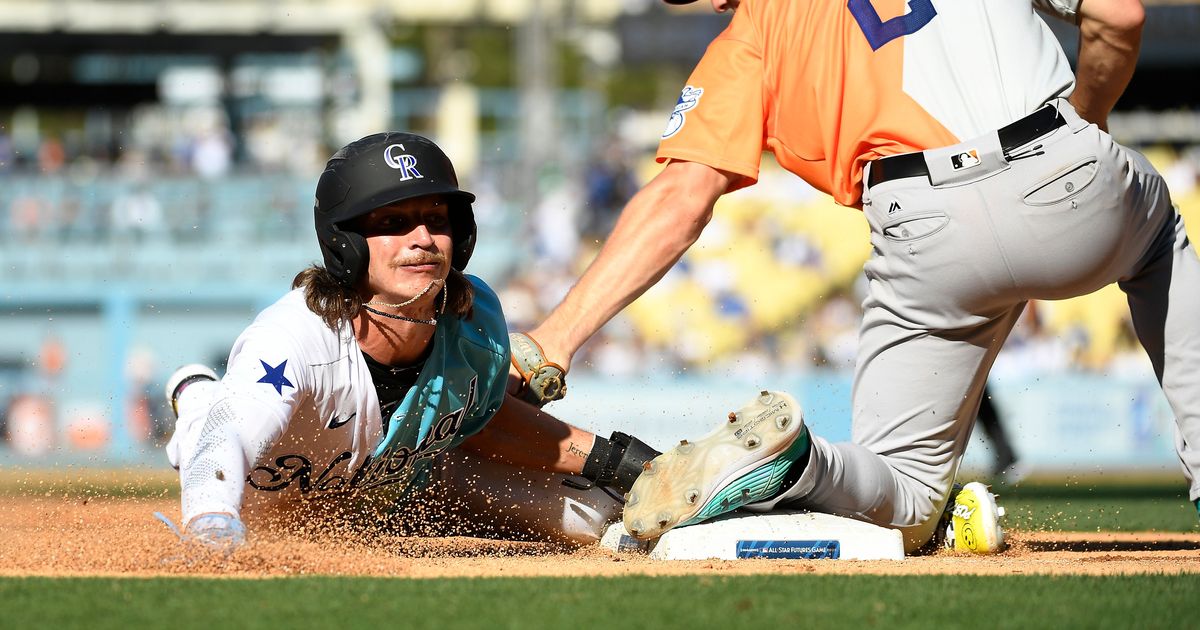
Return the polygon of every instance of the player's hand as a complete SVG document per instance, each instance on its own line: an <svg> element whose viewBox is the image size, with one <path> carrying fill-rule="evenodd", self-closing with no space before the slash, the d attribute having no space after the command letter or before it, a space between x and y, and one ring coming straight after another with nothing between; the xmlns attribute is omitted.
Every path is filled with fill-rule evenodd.
<svg viewBox="0 0 1200 630"><path fill-rule="evenodd" d="M194 517L185 528L185 540L202 545L211 549L228 555L245 543L246 531L244 524L235 516L225 513L205 513Z"/></svg>
<svg viewBox="0 0 1200 630"><path fill-rule="evenodd" d="M561 365L548 360L541 345L529 335L520 333L510 333L511 360L510 379L507 391L511 394L539 407L565 396L566 388L565 378L567 369Z"/></svg>
<svg viewBox="0 0 1200 630"><path fill-rule="evenodd" d="M194 545L228 556L245 543L246 531L244 524L234 515L227 513L204 513L193 517L181 532L165 515L155 512L154 516L166 524L185 544Z"/></svg>

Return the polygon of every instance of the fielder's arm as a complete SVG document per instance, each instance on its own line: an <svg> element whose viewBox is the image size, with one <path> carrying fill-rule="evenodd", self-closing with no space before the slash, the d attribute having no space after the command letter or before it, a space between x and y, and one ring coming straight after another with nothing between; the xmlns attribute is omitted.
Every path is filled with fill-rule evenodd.
<svg viewBox="0 0 1200 630"><path fill-rule="evenodd" d="M714 203L727 189L736 176L696 162L672 161L628 202L600 253L574 287L543 323L530 333L543 346L546 358L568 368L572 358L580 346L614 316L658 281L697 239L711 218Z"/></svg>
<svg viewBox="0 0 1200 630"><path fill-rule="evenodd" d="M1080 38L1075 90L1069 99L1081 117L1107 131L1107 116L1129 83L1137 61L1145 15L1141 0L1083 0L1078 7Z"/></svg>

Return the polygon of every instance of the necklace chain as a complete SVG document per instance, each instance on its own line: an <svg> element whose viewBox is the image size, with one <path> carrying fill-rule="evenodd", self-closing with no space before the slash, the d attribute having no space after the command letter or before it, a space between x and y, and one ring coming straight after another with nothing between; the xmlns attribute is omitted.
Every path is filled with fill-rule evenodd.
<svg viewBox="0 0 1200 630"><path fill-rule="evenodd" d="M369 301L364 304L375 306L382 306L392 308L401 308L409 305L415 302L427 294L435 285L444 282L438 279L435 279L430 282L420 293L406 301L399 303L389 303L378 301Z"/></svg>
<svg viewBox="0 0 1200 630"><path fill-rule="evenodd" d="M362 308L371 313L388 318L398 320L414 323L428 325L437 325L437 318L423 319L413 318L402 315L388 313L373 308L364 304Z"/></svg>
<svg viewBox="0 0 1200 630"><path fill-rule="evenodd" d="M439 311L434 317L427 319L419 319L397 314L387 313L371 307L371 305L399 308L409 305L428 293L434 285L444 282L439 280L432 280L421 293L404 302L395 304L376 301L364 302L362 308L371 313L391 319L426 325L436 325L438 316L446 311L447 299L447 292L443 287L441 304Z"/></svg>

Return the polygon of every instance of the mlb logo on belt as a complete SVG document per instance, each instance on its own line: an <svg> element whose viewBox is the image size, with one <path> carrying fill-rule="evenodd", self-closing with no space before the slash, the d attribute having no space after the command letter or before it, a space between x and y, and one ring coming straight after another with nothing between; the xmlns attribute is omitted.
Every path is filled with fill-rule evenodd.
<svg viewBox="0 0 1200 630"><path fill-rule="evenodd" d="M974 148L970 150L951 155L952 168L957 171L977 166L982 162L978 156L978 152Z"/></svg>

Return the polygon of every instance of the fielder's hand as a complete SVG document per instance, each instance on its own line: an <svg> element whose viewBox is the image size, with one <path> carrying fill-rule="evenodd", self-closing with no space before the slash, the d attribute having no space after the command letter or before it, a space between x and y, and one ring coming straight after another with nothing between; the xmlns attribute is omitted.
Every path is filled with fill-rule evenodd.
<svg viewBox="0 0 1200 630"><path fill-rule="evenodd" d="M197 544L207 549L227 556L245 543L246 531L244 525L237 517L227 513L203 513L191 519L182 532L163 514L155 512L154 516L163 522L186 544Z"/></svg>
<svg viewBox="0 0 1200 630"><path fill-rule="evenodd" d="M511 362L521 381L520 386L513 394L540 408L550 402L563 398L566 391L565 377L566 371L561 365L547 360L541 347L531 336L519 333L510 333Z"/></svg>

